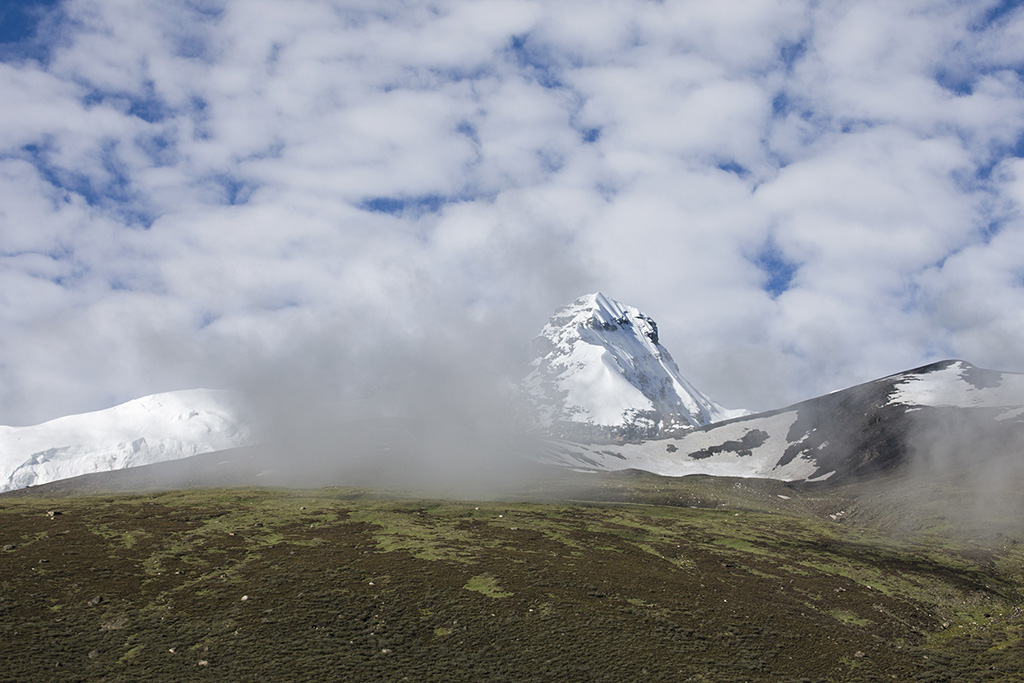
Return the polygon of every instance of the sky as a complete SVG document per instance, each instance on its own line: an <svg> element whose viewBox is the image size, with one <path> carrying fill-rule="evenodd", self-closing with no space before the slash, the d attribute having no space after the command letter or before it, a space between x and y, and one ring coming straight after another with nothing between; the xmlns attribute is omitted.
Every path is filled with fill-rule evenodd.
<svg viewBox="0 0 1024 683"><path fill-rule="evenodd" d="M1024 373L1024 7L1006 1L736 0L701 2L495 0L381 3L364 0L59 0L4 2L0 14L0 424L29 424L168 390L199 387L251 389L286 401L310 396L345 402L378 392L423 405L491 378L511 378L527 359L528 344L556 307L594 290L641 309L659 323L661 339L694 386L728 408L769 409L945 358L963 358L983 367Z"/></svg>

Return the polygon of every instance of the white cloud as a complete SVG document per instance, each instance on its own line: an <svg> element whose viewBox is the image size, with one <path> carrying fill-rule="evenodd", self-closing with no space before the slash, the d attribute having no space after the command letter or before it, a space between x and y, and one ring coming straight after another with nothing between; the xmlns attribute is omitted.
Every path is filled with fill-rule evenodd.
<svg viewBox="0 0 1024 683"><path fill-rule="evenodd" d="M1024 11L1011 10L986 23L994 3L765 0L729 3L539 2L342 3L268 0L183 3L67 1L42 36L48 57L1 62L0 181L0 424L33 421L169 388L234 383L356 394L384 375L396 356L465 359L481 364L489 352L511 359L556 305L594 288L639 306L659 320L663 339L695 384L723 403L767 408L946 356L1023 371L1020 252L1024 123Z"/></svg>

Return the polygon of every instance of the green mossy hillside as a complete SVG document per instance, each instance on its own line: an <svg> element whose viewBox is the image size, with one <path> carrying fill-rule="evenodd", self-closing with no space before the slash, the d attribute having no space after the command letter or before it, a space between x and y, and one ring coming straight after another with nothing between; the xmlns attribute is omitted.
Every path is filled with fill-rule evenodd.
<svg viewBox="0 0 1024 683"><path fill-rule="evenodd" d="M208 489L127 495L0 497L0 680L9 681L342 681L1024 681L1024 540L1001 532L971 538L930 533L926 524L895 534L877 500L865 492L798 489L774 482L622 476L594 479L562 501L540 486L515 501L457 501L388 496L346 488L309 491Z"/></svg>

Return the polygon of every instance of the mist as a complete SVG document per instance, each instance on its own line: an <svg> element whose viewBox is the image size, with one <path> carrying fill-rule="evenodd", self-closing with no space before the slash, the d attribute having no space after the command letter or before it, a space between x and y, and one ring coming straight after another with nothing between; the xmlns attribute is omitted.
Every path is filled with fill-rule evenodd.
<svg viewBox="0 0 1024 683"><path fill-rule="evenodd" d="M462 299L441 297L425 292L410 302L400 302L401 315L394 309L354 309L328 323L295 332L291 353L261 357L250 348L223 371L224 381L242 391L258 445L255 456L261 470L261 484L288 486L351 485L422 490L440 495L490 496L518 485L536 474L530 455L535 440L521 428L516 386L529 361L529 344L551 313L550 298L478 310L475 316Z"/></svg>
<svg viewBox="0 0 1024 683"><path fill-rule="evenodd" d="M996 533L1019 533L1024 511L1024 428L1019 415L1001 416L1007 409L961 408L933 408L915 412L907 436L908 446L907 477L895 481L894 499L904 518L903 527L909 527L929 519L936 530L954 534L985 535Z"/></svg>

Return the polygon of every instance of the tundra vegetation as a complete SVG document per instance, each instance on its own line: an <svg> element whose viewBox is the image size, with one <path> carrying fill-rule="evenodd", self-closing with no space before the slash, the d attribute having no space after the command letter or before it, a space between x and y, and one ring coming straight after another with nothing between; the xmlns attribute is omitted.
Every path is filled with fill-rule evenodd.
<svg viewBox="0 0 1024 683"><path fill-rule="evenodd" d="M205 489L81 494L52 487L0 496L0 680L179 681L404 681L1024 681L1024 527L1017 516L955 514L976 505L953 478L828 487L709 477L665 478L629 472L610 475L568 475L536 481L504 499L471 501L368 489Z"/></svg>

